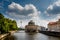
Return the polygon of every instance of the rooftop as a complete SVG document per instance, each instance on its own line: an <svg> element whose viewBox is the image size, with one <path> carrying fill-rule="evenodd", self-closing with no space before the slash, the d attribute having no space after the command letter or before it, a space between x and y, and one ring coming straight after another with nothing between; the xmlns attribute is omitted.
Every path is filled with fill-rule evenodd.
<svg viewBox="0 0 60 40"><path fill-rule="evenodd" d="M48 25L56 25L58 23L56 22L49 22Z"/></svg>

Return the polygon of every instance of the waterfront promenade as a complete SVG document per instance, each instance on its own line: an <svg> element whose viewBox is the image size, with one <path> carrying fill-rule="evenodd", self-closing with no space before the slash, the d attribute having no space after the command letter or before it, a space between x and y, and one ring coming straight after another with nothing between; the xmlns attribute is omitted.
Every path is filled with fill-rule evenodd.
<svg viewBox="0 0 60 40"><path fill-rule="evenodd" d="M4 34L1 34L0 36L0 40L6 37L7 35L8 37L8 33Z"/></svg>
<svg viewBox="0 0 60 40"><path fill-rule="evenodd" d="M9 33L4 34L0 34L0 40L6 37L14 34L17 30L15 31L9 31Z"/></svg>

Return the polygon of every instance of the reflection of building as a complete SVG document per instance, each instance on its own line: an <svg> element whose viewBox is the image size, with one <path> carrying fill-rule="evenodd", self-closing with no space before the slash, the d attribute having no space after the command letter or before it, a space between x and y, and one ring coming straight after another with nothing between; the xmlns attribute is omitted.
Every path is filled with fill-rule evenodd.
<svg viewBox="0 0 60 40"><path fill-rule="evenodd" d="M54 22L49 22L48 26L48 30L51 31L56 31L60 32L60 18L58 21Z"/></svg>
<svg viewBox="0 0 60 40"><path fill-rule="evenodd" d="M32 20L28 23L29 24L25 26L25 31L28 32L36 32L37 31L37 27L39 26L35 25L35 24Z"/></svg>

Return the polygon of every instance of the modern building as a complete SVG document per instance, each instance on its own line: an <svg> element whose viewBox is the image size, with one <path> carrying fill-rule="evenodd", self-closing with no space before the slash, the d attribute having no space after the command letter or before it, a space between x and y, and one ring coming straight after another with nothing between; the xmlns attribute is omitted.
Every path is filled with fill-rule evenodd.
<svg viewBox="0 0 60 40"><path fill-rule="evenodd" d="M48 30L51 31L55 31L60 32L60 18L58 21L54 22L49 22L48 25Z"/></svg>
<svg viewBox="0 0 60 40"><path fill-rule="evenodd" d="M36 23L31 20L28 24L28 25L25 26L25 31L28 32L37 32L38 28L38 26L34 24Z"/></svg>

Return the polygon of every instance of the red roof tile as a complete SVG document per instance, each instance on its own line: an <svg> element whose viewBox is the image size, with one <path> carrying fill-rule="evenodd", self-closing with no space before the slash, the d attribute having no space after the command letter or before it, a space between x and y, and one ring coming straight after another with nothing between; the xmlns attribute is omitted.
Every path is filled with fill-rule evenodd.
<svg viewBox="0 0 60 40"><path fill-rule="evenodd" d="M58 23L56 22L49 22L48 26L49 25L56 25Z"/></svg>

